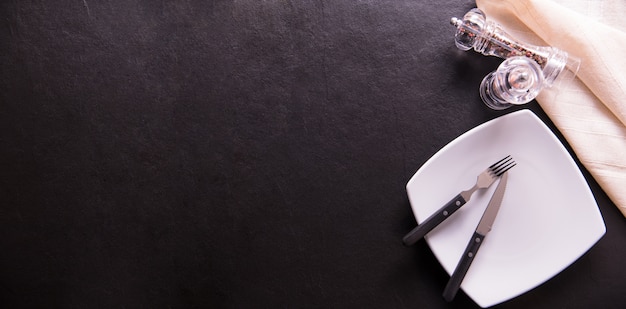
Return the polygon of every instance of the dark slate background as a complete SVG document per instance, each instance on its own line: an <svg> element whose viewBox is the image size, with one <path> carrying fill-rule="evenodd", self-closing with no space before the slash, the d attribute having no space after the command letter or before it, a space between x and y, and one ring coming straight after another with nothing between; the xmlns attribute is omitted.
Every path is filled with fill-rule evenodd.
<svg viewBox="0 0 626 309"><path fill-rule="evenodd" d="M462 15L475 5L472 1L303 1L269 0L194 1L90 0L59 1L6 0L0 6L0 303L7 308L188 308L440 308L477 306L462 292L451 305L440 298L448 277L423 241L410 248L402 246L401 237L415 225L404 187L414 172L440 148L470 128L506 113L487 110L477 94L481 78L496 68L501 60L455 49L449 18ZM625 219L584 169L606 223L608 233L582 258L553 279L530 292L498 306L504 308L610 308L626 303ZM529 108L554 128L535 102L520 108Z"/></svg>

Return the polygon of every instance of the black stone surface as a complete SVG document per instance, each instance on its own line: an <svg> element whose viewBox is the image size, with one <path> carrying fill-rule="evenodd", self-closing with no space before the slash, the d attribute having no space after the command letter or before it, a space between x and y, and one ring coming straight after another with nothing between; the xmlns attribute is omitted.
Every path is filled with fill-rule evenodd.
<svg viewBox="0 0 626 309"><path fill-rule="evenodd" d="M475 126L511 111L492 112L479 101L478 86L483 77L498 66L500 60L456 49L449 20L475 6L472 1L192 1L89 0L61 1L5 1L0 6L0 303L6 308L436 308L477 307L462 291L450 305L440 296L449 277L423 241L408 249L400 240L415 224L405 191L405 183L424 162L448 142ZM622 215L583 168L606 222L607 234L577 262L538 288L498 306L502 308L617 308L626 303L626 225ZM529 108L555 129L535 102L519 108Z"/></svg>

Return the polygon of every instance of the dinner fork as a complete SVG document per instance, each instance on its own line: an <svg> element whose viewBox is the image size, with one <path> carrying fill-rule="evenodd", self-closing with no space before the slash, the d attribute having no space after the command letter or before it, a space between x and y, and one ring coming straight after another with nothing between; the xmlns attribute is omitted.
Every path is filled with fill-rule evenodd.
<svg viewBox="0 0 626 309"><path fill-rule="evenodd" d="M493 184L497 178L516 165L516 164L512 157L508 155L490 166L478 175L477 180L474 186L468 190L462 191L436 212L403 237L403 243L407 246L412 245L441 223L465 204L469 201L473 193L479 189L487 188Z"/></svg>

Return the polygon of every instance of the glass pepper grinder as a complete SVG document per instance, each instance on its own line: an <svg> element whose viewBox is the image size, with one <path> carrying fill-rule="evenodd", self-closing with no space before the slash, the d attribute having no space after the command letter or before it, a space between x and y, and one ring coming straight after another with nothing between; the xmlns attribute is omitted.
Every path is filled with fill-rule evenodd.
<svg viewBox="0 0 626 309"><path fill-rule="evenodd" d="M531 59L523 56L516 56L507 59L501 63L497 70L490 73L483 79L480 85L480 94L481 98L486 105L492 109L497 110L505 109L515 104L524 104L533 100L539 93L546 83L543 72L538 64Z"/></svg>
<svg viewBox="0 0 626 309"><path fill-rule="evenodd" d="M471 49L488 56L496 56L504 59L511 60L503 62L497 70L487 75L481 84L480 93L483 100L491 109L504 109L515 104L523 104L532 101L543 88L551 87L558 79L564 76L573 77L577 72L580 65L580 60L557 48L549 46L537 46L516 40L502 29L498 24L487 20L485 14L480 9L474 8L465 14L462 20L452 17L451 24L457 27L455 38L455 43L458 48L465 51ZM571 74L561 74L568 70Z"/></svg>

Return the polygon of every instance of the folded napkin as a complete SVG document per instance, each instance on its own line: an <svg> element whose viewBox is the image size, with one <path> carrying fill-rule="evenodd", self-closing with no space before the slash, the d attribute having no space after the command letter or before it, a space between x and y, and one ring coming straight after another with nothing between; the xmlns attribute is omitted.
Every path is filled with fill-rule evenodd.
<svg viewBox="0 0 626 309"><path fill-rule="evenodd" d="M566 81L549 89L544 89L537 98L539 104L567 140L582 163L626 217L626 25L623 21L623 14L626 10L626 2L622 0L604 1L578 0L571 1L495 0L477 0L477 7L484 11L488 19L494 20L513 36L536 45L550 45L563 50L581 59L581 64L576 78Z"/></svg>

